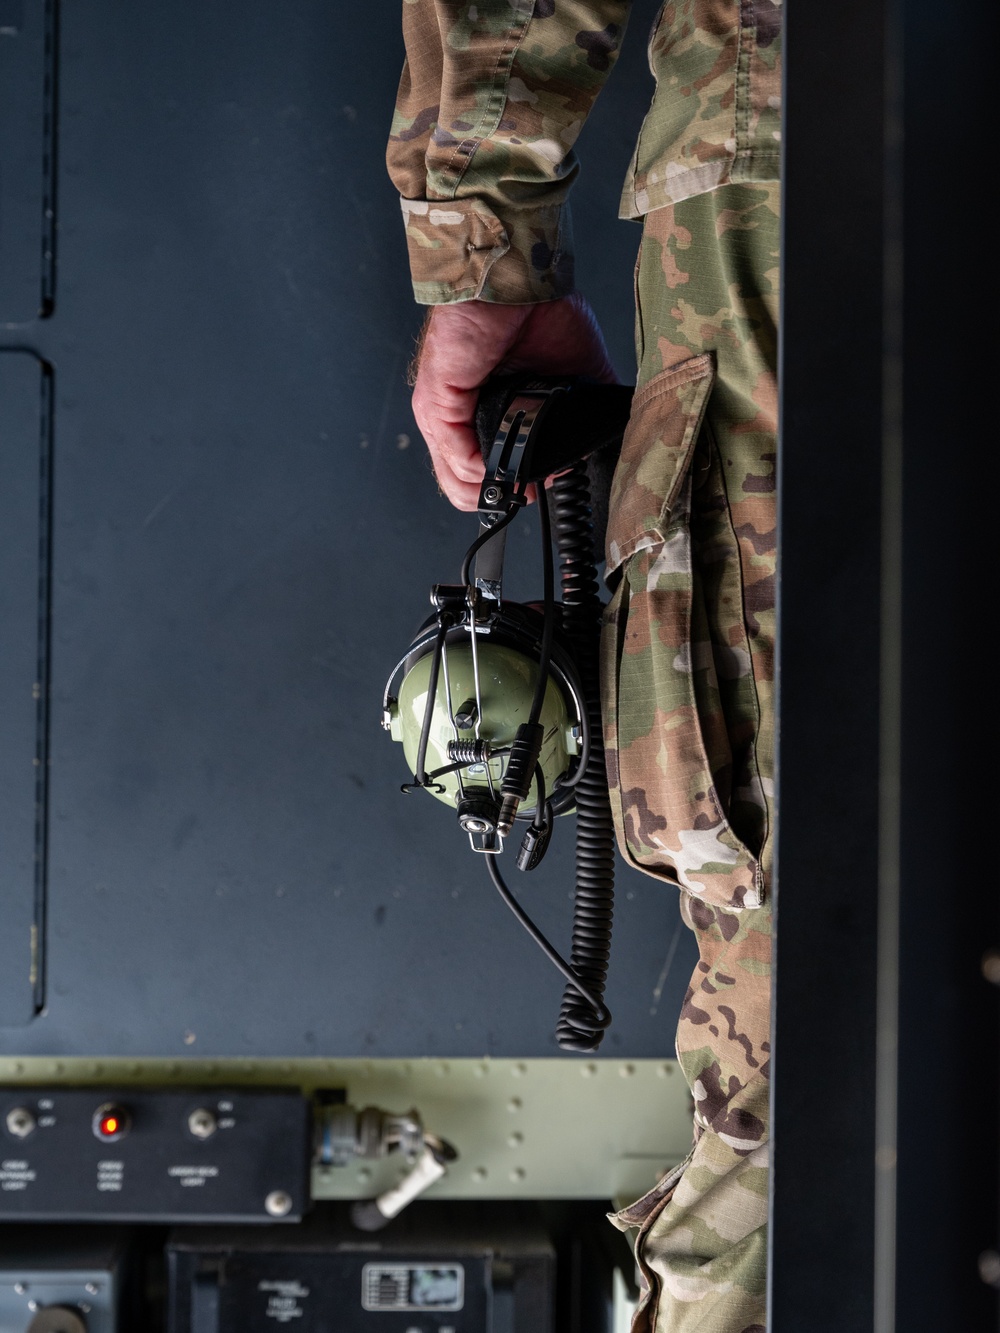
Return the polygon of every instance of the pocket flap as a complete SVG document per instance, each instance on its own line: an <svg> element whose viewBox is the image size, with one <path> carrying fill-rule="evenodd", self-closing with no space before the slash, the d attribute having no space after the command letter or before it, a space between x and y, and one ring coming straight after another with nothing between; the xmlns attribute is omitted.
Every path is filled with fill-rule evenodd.
<svg viewBox="0 0 1000 1333"><path fill-rule="evenodd" d="M714 377L714 366L710 354L702 354L658 374L635 395L611 489L606 549L607 572L612 573L637 550L663 542L674 502L687 470Z"/></svg>

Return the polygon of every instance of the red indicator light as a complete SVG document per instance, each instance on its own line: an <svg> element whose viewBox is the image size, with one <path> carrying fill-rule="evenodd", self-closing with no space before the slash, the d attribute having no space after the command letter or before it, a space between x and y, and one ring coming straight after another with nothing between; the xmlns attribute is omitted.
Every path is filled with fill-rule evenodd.
<svg viewBox="0 0 1000 1333"><path fill-rule="evenodd" d="M100 1140L107 1142L118 1140L128 1133L131 1123L128 1109L118 1104L106 1103L95 1111L92 1122L93 1134Z"/></svg>

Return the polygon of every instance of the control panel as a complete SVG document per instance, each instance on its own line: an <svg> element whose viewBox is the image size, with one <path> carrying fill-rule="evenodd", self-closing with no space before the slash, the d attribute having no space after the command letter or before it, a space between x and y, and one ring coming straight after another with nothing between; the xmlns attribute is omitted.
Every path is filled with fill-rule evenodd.
<svg viewBox="0 0 1000 1333"><path fill-rule="evenodd" d="M0 1089L0 1220L68 1220L263 1222L298 1221L308 1205L311 1128L310 1103L293 1090L250 1091L209 1088L183 1090L27 1088Z"/></svg>

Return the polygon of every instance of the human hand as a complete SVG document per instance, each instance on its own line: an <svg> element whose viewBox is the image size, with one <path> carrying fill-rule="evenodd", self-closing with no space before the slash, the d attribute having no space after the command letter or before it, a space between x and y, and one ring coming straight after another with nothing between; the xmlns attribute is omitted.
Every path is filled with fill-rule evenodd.
<svg viewBox="0 0 1000 1333"><path fill-rule="evenodd" d="M476 301L436 306L429 311L417 351L412 405L416 422L426 442L440 489L458 509L476 510L485 467L473 424L479 389L493 373L525 370L542 375L584 375L602 382L618 381L595 316L585 298L576 293L560 300L528 305L505 305Z"/></svg>

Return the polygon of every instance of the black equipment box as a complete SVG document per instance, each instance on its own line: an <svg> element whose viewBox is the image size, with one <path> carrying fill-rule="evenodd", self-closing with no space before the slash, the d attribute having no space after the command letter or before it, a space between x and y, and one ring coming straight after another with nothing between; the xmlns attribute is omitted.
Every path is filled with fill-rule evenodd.
<svg viewBox="0 0 1000 1333"><path fill-rule="evenodd" d="M262 1222L299 1220L308 1205L311 1150L311 1119L308 1101L297 1091L231 1091L219 1088L159 1091L124 1089L0 1088L0 1220L183 1222Z"/></svg>
<svg viewBox="0 0 1000 1333"><path fill-rule="evenodd" d="M283 1326L306 1333L553 1333L556 1256L551 1242L530 1205L414 1204L384 1230L372 1235L351 1228L345 1207L324 1208L295 1230L191 1230L173 1233L168 1245L169 1283L169 1333L273 1333Z"/></svg>
<svg viewBox="0 0 1000 1333"><path fill-rule="evenodd" d="M128 1245L126 1231L98 1228L33 1227L0 1225L0 1333L21 1333L34 1327L54 1333L129 1333L134 1326L133 1283L126 1278Z"/></svg>

